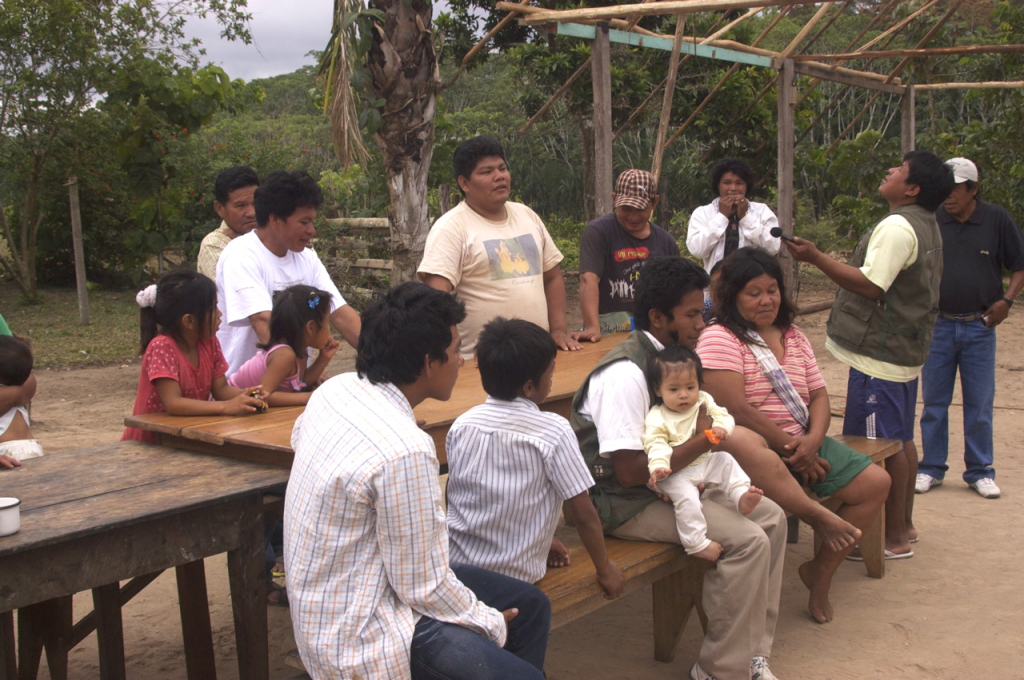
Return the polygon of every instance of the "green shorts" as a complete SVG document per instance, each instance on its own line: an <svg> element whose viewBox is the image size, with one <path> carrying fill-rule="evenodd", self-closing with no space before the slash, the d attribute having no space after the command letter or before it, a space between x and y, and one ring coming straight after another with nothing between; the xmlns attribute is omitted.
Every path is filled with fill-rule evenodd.
<svg viewBox="0 0 1024 680"><path fill-rule="evenodd" d="M858 475L872 463L871 458L844 445L826 436L817 454L832 466L824 481L810 486L816 495L823 498L830 496L847 485Z"/></svg>

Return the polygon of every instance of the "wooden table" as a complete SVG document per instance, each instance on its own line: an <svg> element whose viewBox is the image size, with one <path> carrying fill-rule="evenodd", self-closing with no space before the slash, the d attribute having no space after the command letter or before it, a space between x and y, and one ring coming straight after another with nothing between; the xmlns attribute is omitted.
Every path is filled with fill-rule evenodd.
<svg viewBox="0 0 1024 680"><path fill-rule="evenodd" d="M282 490L289 473L279 468L130 442L120 443L26 460L20 468L0 472L0 495L21 498L21 532L0 539L0 612L19 609L21 677L35 677L44 642L52 678L66 677L68 648L95 627L99 642L101 678L125 678L120 606L166 568L177 567L187 673L190 678L215 678L214 659L202 558L227 551L240 678L266 680L269 674L264 562L263 493ZM12 616L0 614L0 678L14 678ZM70 595L92 588L96 610L72 629ZM118 581L135 579L121 589Z"/></svg>
<svg viewBox="0 0 1024 680"><path fill-rule="evenodd" d="M195 417L173 416L163 413L126 417L125 425L157 433L161 443L170 446L276 465L290 467L293 457L290 439L295 420L303 412L303 407L270 408L266 413L248 416L213 416ZM449 427L457 417L471 408L484 402L486 397L475 362L469 361L461 369L451 398L445 402L427 400L415 408L416 416L426 421L426 430L432 435L441 465L446 465L445 440ZM628 337L625 332L604 337L600 343L585 343L582 350L574 352L558 351L551 393L542 408L568 417L573 396L592 369L605 354Z"/></svg>

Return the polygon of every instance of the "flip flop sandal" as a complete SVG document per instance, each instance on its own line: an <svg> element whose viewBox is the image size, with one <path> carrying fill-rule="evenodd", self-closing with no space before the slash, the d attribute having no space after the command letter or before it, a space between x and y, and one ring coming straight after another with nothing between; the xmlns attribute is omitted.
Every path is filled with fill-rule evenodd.
<svg viewBox="0 0 1024 680"><path fill-rule="evenodd" d="M278 585L274 583L270 583L268 591L268 596L272 593L278 593L276 601L273 601L268 598L266 601L267 606L289 608L289 601L286 588Z"/></svg>
<svg viewBox="0 0 1024 680"><path fill-rule="evenodd" d="M912 550L904 553L896 553L886 549L884 552L884 558L886 561L908 559L914 557L914 553ZM846 557L846 560L858 562L864 562L864 557L859 554L851 554Z"/></svg>

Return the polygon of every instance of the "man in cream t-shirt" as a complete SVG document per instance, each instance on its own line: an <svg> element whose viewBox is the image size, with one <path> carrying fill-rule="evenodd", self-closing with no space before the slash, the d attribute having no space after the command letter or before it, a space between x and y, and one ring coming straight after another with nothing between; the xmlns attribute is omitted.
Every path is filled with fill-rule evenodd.
<svg viewBox="0 0 1024 680"><path fill-rule="evenodd" d="M886 559L903 559L914 556L910 543L918 537L910 521L917 468L917 452L914 442L914 419L919 375L927 357L938 312L939 286L943 268L942 241L934 212L954 188L952 171L937 157L929 152L911 151L901 165L890 169L878 190L892 212L864 234L847 265L831 258L804 239L783 241L796 260L814 264L840 287L828 321L826 349L850 368L843 434L896 439L904 443L903 452L888 459L885 466L893 481L885 507Z"/></svg>
<svg viewBox="0 0 1024 680"><path fill-rule="evenodd" d="M463 141L454 154L455 175L465 200L436 221L427 238L424 255L418 269L419 278L430 287L454 294L466 307L466 320L458 326L461 339L460 352L464 357L473 356L481 328L496 316L517 317L533 322L549 331L558 346L564 350L578 350L581 346L566 329L566 296L564 280L559 265L563 258L539 217L527 206L509 201L511 180L503 148L495 138L483 136Z"/></svg>

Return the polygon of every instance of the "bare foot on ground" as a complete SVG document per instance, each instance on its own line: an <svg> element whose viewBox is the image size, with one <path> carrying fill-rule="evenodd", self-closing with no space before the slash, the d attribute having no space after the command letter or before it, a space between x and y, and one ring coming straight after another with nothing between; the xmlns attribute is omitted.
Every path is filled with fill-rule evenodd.
<svg viewBox="0 0 1024 680"><path fill-rule="evenodd" d="M751 485L747 492L742 495L737 503L737 507L740 513L745 516L750 514L760 501L764 494L763 490Z"/></svg>
<svg viewBox="0 0 1024 680"><path fill-rule="evenodd" d="M814 518L800 517L806 522L818 533L829 548L837 552L844 550L856 544L861 535L861 530L832 512L814 504L822 511Z"/></svg>
<svg viewBox="0 0 1024 680"><path fill-rule="evenodd" d="M819 623L827 623L832 621L834 613L833 607L828 597L831 580L831 574L824 574L817 568L813 560L809 560L799 566L798 571L800 578L810 592L808 606L811 615Z"/></svg>
<svg viewBox="0 0 1024 680"><path fill-rule="evenodd" d="M715 541L711 541L710 545L706 548L698 552L692 554L692 556L700 559L704 559L713 562L717 560L722 551L722 545Z"/></svg>
<svg viewBox="0 0 1024 680"><path fill-rule="evenodd" d="M570 563L569 551L561 541L557 537L553 537L546 565L550 568L559 568L568 566Z"/></svg>

